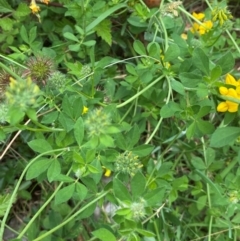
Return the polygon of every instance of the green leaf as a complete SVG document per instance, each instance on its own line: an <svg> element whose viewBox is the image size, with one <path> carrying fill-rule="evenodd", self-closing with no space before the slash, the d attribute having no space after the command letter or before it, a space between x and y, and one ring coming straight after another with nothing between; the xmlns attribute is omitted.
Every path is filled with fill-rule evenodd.
<svg viewBox="0 0 240 241"><path fill-rule="evenodd" d="M156 235L154 233L146 230L140 229L136 229L137 232L142 235L146 237L153 237Z"/></svg>
<svg viewBox="0 0 240 241"><path fill-rule="evenodd" d="M36 26L32 28L31 28L29 32L29 43L31 43L36 39L37 35L37 27Z"/></svg>
<svg viewBox="0 0 240 241"><path fill-rule="evenodd" d="M42 153L47 152L52 150L52 148L50 144L44 139L35 139L37 140L33 140L29 142L28 141L28 146L33 150L36 152Z"/></svg>
<svg viewBox="0 0 240 241"><path fill-rule="evenodd" d="M196 48L193 52L193 60L192 58L193 63L196 67L197 68L202 71L203 71L208 77L210 73L209 68L209 58L201 48Z"/></svg>
<svg viewBox="0 0 240 241"><path fill-rule="evenodd" d="M14 23L12 19L8 18L1 18L0 21L0 27L5 31L11 31L13 27L13 23Z"/></svg>
<svg viewBox="0 0 240 241"><path fill-rule="evenodd" d="M122 201L126 201L126 200L130 201L131 199L131 197L127 188L126 187L119 179L115 178L113 180L113 187L114 195L119 199Z"/></svg>
<svg viewBox="0 0 240 241"><path fill-rule="evenodd" d="M13 12L13 10L9 4L6 0L0 0L0 13L9 13Z"/></svg>
<svg viewBox="0 0 240 241"><path fill-rule="evenodd" d="M27 32L27 31L24 25L22 25L20 29L20 35L21 37L25 43L29 44L29 38Z"/></svg>
<svg viewBox="0 0 240 241"><path fill-rule="evenodd" d="M112 232L111 233L108 229L102 228L101 228L97 230L92 232L93 236L103 241L116 241L116 239Z"/></svg>
<svg viewBox="0 0 240 241"><path fill-rule="evenodd" d="M233 217L234 218L230 221L234 223L238 223L239 225L240 221L240 213L238 213Z"/></svg>
<svg viewBox="0 0 240 241"><path fill-rule="evenodd" d="M10 124L14 126L15 125L21 122L23 119L25 115L25 113L19 108L17 108L13 106L14 107L10 108L8 112Z"/></svg>
<svg viewBox="0 0 240 241"><path fill-rule="evenodd" d="M151 153L154 148L154 146L145 144L143 145L141 145L136 147L131 150L134 154L140 156L138 157L143 157L149 155Z"/></svg>
<svg viewBox="0 0 240 241"><path fill-rule="evenodd" d="M137 172L134 176L131 181L131 191L134 199L135 198L140 197L143 192L144 192L146 184L146 181L144 176L141 172Z"/></svg>
<svg viewBox="0 0 240 241"><path fill-rule="evenodd" d="M134 145L137 144L140 138L140 131L138 125L134 124L133 128L131 128L131 129L127 134L127 144L129 149L133 148Z"/></svg>
<svg viewBox="0 0 240 241"><path fill-rule="evenodd" d="M26 180L29 180L37 177L48 169L52 162L49 159L45 158L41 158L43 159L36 160L29 168L26 174Z"/></svg>
<svg viewBox="0 0 240 241"><path fill-rule="evenodd" d="M74 127L75 123L70 117L65 114L66 113L61 112L59 115L59 118L58 119L62 126L67 132L71 131Z"/></svg>
<svg viewBox="0 0 240 241"><path fill-rule="evenodd" d="M196 133L197 127L196 122L194 121L188 126L187 130L186 135L188 139L191 139L194 135Z"/></svg>
<svg viewBox="0 0 240 241"><path fill-rule="evenodd" d="M171 86L173 90L182 95L185 95L185 92L183 84L181 82L174 80L176 79L171 79Z"/></svg>
<svg viewBox="0 0 240 241"><path fill-rule="evenodd" d="M161 204L163 201L165 192L165 188L161 187L162 188L159 188L149 191L144 195L143 196L143 197L146 201L149 206L153 206L157 205L157 206L161 205Z"/></svg>
<svg viewBox="0 0 240 241"><path fill-rule="evenodd" d="M195 168L201 170L205 170L207 168L205 164L201 158L199 157L192 157L191 162L191 163L194 167Z"/></svg>
<svg viewBox="0 0 240 241"><path fill-rule="evenodd" d="M229 73L234 67L235 63L235 58L234 60L232 53L230 52L225 53L227 54L221 55L220 60L219 58L216 62L216 64L220 66L222 70L222 75Z"/></svg>
<svg viewBox="0 0 240 241"><path fill-rule="evenodd" d="M197 87L198 84L201 83L203 78L202 75L197 74L189 72L183 72L185 73L180 73L179 77L184 87L190 88L194 88Z"/></svg>
<svg viewBox="0 0 240 241"><path fill-rule="evenodd" d="M183 110L181 109L179 104L172 101L169 102L169 103L165 105L161 108L160 113L161 117L166 118L168 118L174 116L175 113Z"/></svg>
<svg viewBox="0 0 240 241"><path fill-rule="evenodd" d="M207 196L208 195L204 195L200 197L199 197L196 204L197 204L197 209L200 210L202 210L205 206L206 208Z"/></svg>
<svg viewBox="0 0 240 241"><path fill-rule="evenodd" d="M223 127L215 130L215 131L212 135L210 141L210 146L213 147L222 147L230 145L240 136L240 128L238 127Z"/></svg>
<svg viewBox="0 0 240 241"><path fill-rule="evenodd" d="M50 167L48 169L47 173L48 181L50 182L54 181L56 177L60 175L61 171L61 166L58 160L56 159L54 159L51 163Z"/></svg>
<svg viewBox="0 0 240 241"><path fill-rule="evenodd" d="M108 19L106 19L104 20L97 25L95 29L98 36L102 38L106 43L111 46L112 44L111 26L111 21Z"/></svg>
<svg viewBox="0 0 240 241"><path fill-rule="evenodd" d="M211 72L211 81L214 81L218 79L222 74L222 68L218 65L214 67Z"/></svg>
<svg viewBox="0 0 240 241"><path fill-rule="evenodd" d="M160 48L159 44L155 42L152 42L148 44L147 48L149 55L150 56L154 58L160 59L159 58L160 52Z"/></svg>
<svg viewBox="0 0 240 241"><path fill-rule="evenodd" d="M116 11L122 8L128 6L124 3L122 4L118 4L112 7L113 8L108 8L108 10L106 11L88 25L85 30L87 34L93 29L101 22L105 19L110 15Z"/></svg>
<svg viewBox="0 0 240 241"><path fill-rule="evenodd" d="M100 143L101 144L106 147L114 147L114 139L109 135L101 134L99 139Z"/></svg>
<svg viewBox="0 0 240 241"><path fill-rule="evenodd" d="M77 42L79 42L79 40L75 35L70 32L66 32L62 34L64 35L63 36L67 39Z"/></svg>
<svg viewBox="0 0 240 241"><path fill-rule="evenodd" d="M188 189L188 179L186 175L182 176L179 178L174 179L172 183L173 189L175 189L179 191L184 191Z"/></svg>
<svg viewBox="0 0 240 241"><path fill-rule="evenodd" d="M88 192L87 188L82 184L78 182L76 182L76 194L81 201L84 200L84 199L86 196Z"/></svg>
<svg viewBox="0 0 240 241"><path fill-rule="evenodd" d="M137 54L138 53L140 55L146 55L146 50L144 44L139 40L135 40L133 44L133 47Z"/></svg>
<svg viewBox="0 0 240 241"><path fill-rule="evenodd" d="M74 125L74 136L79 146L80 146L84 137L84 123L81 117L80 116Z"/></svg>
<svg viewBox="0 0 240 241"><path fill-rule="evenodd" d="M176 59L180 54L180 50L178 46L175 44L171 44L173 45L170 45L166 52L165 52L163 61L166 62L172 61Z"/></svg>
<svg viewBox="0 0 240 241"><path fill-rule="evenodd" d="M200 130L203 135L208 134L212 134L214 132L215 128L213 124L208 121L205 121L200 119L198 120L197 120L196 124L198 129Z"/></svg>
<svg viewBox="0 0 240 241"><path fill-rule="evenodd" d="M6 211L6 210L10 204L10 201L12 194L8 193L4 195L0 195L0 217L4 216L4 215ZM16 197L15 195L14 201L15 203Z"/></svg>
<svg viewBox="0 0 240 241"><path fill-rule="evenodd" d="M18 5L17 9L16 10L13 14L15 18L20 18L28 15L32 12L31 11L29 7L26 3L20 2Z"/></svg>
<svg viewBox="0 0 240 241"><path fill-rule="evenodd" d="M70 185L63 188L56 193L55 198L55 205L68 201L73 195L75 188L75 183L74 183L70 184Z"/></svg>

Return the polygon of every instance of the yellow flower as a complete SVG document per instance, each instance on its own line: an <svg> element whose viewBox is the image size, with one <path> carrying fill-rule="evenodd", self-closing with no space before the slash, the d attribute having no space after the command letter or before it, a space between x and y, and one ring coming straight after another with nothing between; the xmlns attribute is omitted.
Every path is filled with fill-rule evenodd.
<svg viewBox="0 0 240 241"><path fill-rule="evenodd" d="M182 32L181 37L182 39L187 40L187 34L183 33Z"/></svg>
<svg viewBox="0 0 240 241"><path fill-rule="evenodd" d="M227 95L228 93L228 88L227 88L223 86L221 86L220 88L219 86L219 91L221 95Z"/></svg>
<svg viewBox="0 0 240 241"><path fill-rule="evenodd" d="M217 111L220 112L225 112L227 111L233 113L233 112L237 112L238 110L238 104L230 101L227 101L219 103L219 105L217 107Z"/></svg>
<svg viewBox="0 0 240 241"><path fill-rule="evenodd" d="M232 75L228 74L227 73L225 81L227 85L228 84L231 85L236 86L236 87L240 85L240 81L238 80L237 82L236 80Z"/></svg>
<svg viewBox="0 0 240 241"><path fill-rule="evenodd" d="M85 105L83 108L82 115L87 113L88 111L88 109Z"/></svg>
<svg viewBox="0 0 240 241"><path fill-rule="evenodd" d="M36 4L35 0L32 0L29 7L31 9L33 14L37 14L40 10L40 7Z"/></svg>
<svg viewBox="0 0 240 241"><path fill-rule="evenodd" d="M203 23L203 20L205 16L206 15L202 13L196 14L198 13L193 12L193 17L200 21L202 21L202 24L197 23L193 23L193 25L191 29L189 30L193 33L197 32L201 35L202 35L209 31L213 26L213 22L210 20L204 21Z"/></svg>
<svg viewBox="0 0 240 241"><path fill-rule="evenodd" d="M111 174L111 170L110 169L106 169L104 176L107 177L109 177Z"/></svg>
<svg viewBox="0 0 240 241"><path fill-rule="evenodd" d="M204 34L210 30L213 26L213 25L212 21L208 20L208 21L203 22L203 24L199 26L199 31L198 29L199 34L203 35Z"/></svg>
<svg viewBox="0 0 240 241"><path fill-rule="evenodd" d="M240 99L240 80L236 81L236 80L232 75L228 74L227 73L225 80L225 82L226 84L234 86L234 88L228 88L224 86L219 87L219 91L221 95L231 97L236 99ZM227 111L232 113L233 112L237 112L239 104L231 101L227 101L219 103L219 104L217 107L217 111L221 112L225 112Z"/></svg>
<svg viewBox="0 0 240 241"><path fill-rule="evenodd" d="M198 20L200 20L204 19L205 15L204 13L198 13L198 14L194 12L193 11L192 16Z"/></svg>

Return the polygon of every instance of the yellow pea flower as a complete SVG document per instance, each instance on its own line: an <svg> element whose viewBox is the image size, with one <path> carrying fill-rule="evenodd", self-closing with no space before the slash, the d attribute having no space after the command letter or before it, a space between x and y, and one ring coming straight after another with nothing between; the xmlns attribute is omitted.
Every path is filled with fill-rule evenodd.
<svg viewBox="0 0 240 241"><path fill-rule="evenodd" d="M205 15L204 13L197 13L193 12L192 15L193 17L199 20L200 20L204 19Z"/></svg>
<svg viewBox="0 0 240 241"><path fill-rule="evenodd" d="M231 85L236 86L240 85L240 81L238 80L237 82L236 80L231 74L227 74L226 77L225 81L227 85L228 84Z"/></svg>
<svg viewBox="0 0 240 241"><path fill-rule="evenodd" d="M36 4L35 0L32 0L29 7L31 10L33 14L37 14L40 10L40 7Z"/></svg>
<svg viewBox="0 0 240 241"><path fill-rule="evenodd" d="M82 115L86 114L88 111L88 109L85 105L83 108Z"/></svg>

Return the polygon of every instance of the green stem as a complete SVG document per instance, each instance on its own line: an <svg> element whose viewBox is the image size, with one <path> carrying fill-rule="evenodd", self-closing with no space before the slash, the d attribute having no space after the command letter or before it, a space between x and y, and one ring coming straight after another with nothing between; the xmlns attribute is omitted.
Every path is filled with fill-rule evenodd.
<svg viewBox="0 0 240 241"><path fill-rule="evenodd" d="M48 199L41 207L37 212L31 219L25 227L18 236L17 238L22 238L25 233L29 228L35 220L45 208L55 196L56 194L62 186L64 183L65 182L61 182L52 194ZM70 174L71 170L71 168L70 168L67 174L67 176Z"/></svg>
<svg viewBox="0 0 240 241"><path fill-rule="evenodd" d="M2 63L0 61L0 67L4 69L6 71L13 77L17 80L20 81L25 81L15 73L8 67Z"/></svg>
<svg viewBox="0 0 240 241"><path fill-rule="evenodd" d="M45 155L50 154L54 152L62 151L66 151L68 149L66 148L60 148L62 149L57 149L45 152L39 155L30 161L23 171L16 185L11 197L3 218L2 220L2 224L0 228L0 240L3 240L3 237L4 227L12 205L14 201L14 199L16 195L20 185L23 179L25 174L30 166L40 157Z"/></svg>
<svg viewBox="0 0 240 241"><path fill-rule="evenodd" d="M164 75L161 76L154 81L143 89L133 96L124 102L116 106L118 108L120 108L126 105L138 97L143 93L146 91L161 80L162 78L163 80Z"/></svg>
<svg viewBox="0 0 240 241"><path fill-rule="evenodd" d="M159 232L159 228L155 220L153 223L154 224L154 228L156 233L157 239L157 241L161 241L161 238Z"/></svg>
<svg viewBox="0 0 240 241"><path fill-rule="evenodd" d="M212 233L212 228L213 216L211 215L210 217L208 229L208 241L211 241ZM205 162L205 165L208 166L208 162L207 158L206 149L204 138L202 136L201 140L203 148L203 154ZM206 185L207 189L207 193L208 203L210 210L212 207L211 198L210 191L210 187L208 183ZM207 176L207 172L206 170L206 174Z"/></svg>
<svg viewBox="0 0 240 241"><path fill-rule="evenodd" d="M7 57L1 54L0 53L0 58L2 58L6 60L15 64L16 65L17 65L22 68L27 69L29 69L27 67L22 65L15 61L10 58Z"/></svg>
<svg viewBox="0 0 240 241"><path fill-rule="evenodd" d="M148 139L145 143L146 144L148 144L152 139L156 133L159 129L160 126L163 119L162 117L161 117L156 126L154 130ZM167 82L168 82L168 86L169 86L167 99L165 103L166 104L170 103L169 102L172 91L170 80L168 76L166 76Z"/></svg>
<svg viewBox="0 0 240 241"><path fill-rule="evenodd" d="M107 190L109 191L106 191L99 195L97 198L90 202L82 208L77 212L71 216L71 217L64 221L60 224L56 226L56 227L52 229L35 239L32 241L37 241L41 240L54 232L71 221L82 212L102 198L108 194L111 190Z"/></svg>

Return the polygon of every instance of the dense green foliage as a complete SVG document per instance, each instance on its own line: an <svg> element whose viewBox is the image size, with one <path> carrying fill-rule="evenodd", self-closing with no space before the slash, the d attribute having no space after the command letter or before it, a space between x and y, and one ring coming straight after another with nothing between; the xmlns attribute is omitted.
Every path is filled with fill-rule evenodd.
<svg viewBox="0 0 240 241"><path fill-rule="evenodd" d="M159 7L149 9L142 0L82 0L36 1L0 0L0 59L0 212L1 220L0 239L39 241L101 240L106 241L125 240L130 241L239 240L240 161L239 128L240 76L237 64L240 54L238 32L240 21L232 16L224 1L202 1L204 8L200 10L196 5L178 1L162 1ZM8 239L5 232L10 229L14 236ZM19 220L19 225L11 226L13 220Z"/></svg>

